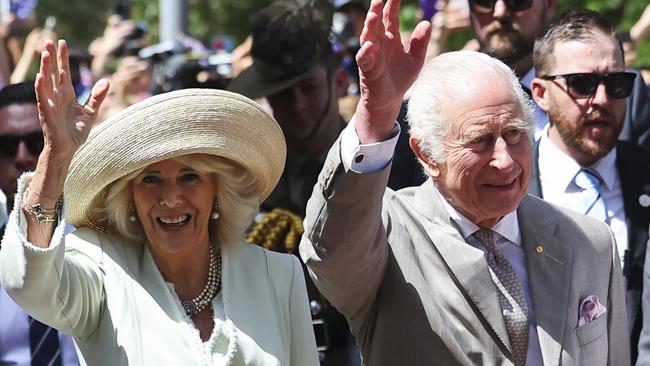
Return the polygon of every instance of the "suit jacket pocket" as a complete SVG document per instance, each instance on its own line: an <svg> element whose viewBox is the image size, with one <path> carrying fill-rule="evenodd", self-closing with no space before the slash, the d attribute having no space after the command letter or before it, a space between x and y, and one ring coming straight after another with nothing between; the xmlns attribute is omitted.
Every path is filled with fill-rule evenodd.
<svg viewBox="0 0 650 366"><path fill-rule="evenodd" d="M607 330L607 315L603 313L600 317L592 321L581 326L576 328L576 332L580 347L584 346L597 340L605 335Z"/></svg>

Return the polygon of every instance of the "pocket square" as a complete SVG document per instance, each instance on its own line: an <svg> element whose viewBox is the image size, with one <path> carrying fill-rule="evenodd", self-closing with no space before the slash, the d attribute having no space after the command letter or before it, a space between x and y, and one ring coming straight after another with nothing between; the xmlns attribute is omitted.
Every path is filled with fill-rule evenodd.
<svg viewBox="0 0 650 366"><path fill-rule="evenodd" d="M580 307L580 312L579 316L578 327L582 326L598 318L607 311L605 306L600 303L598 297L595 295L591 295L582 300Z"/></svg>

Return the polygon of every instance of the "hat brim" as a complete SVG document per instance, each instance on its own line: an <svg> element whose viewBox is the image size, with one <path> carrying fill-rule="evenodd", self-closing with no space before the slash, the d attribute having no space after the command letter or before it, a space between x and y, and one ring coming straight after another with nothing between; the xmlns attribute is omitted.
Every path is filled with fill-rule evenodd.
<svg viewBox="0 0 650 366"><path fill-rule="evenodd" d="M293 77L286 78L270 81L264 79L256 69L254 65L251 65L234 78L233 78L226 89L232 92L238 93L252 99L257 99L275 94L289 87L307 76L309 70Z"/></svg>
<svg viewBox="0 0 650 366"><path fill-rule="evenodd" d="M255 102L237 94L221 90L201 89L185 89L149 98L118 113L92 130L87 140L74 155L65 184L65 216L68 222L76 227L88 226L98 229L108 229L104 210L105 188L125 175L159 161L190 154L206 154L230 159L243 167L258 179L256 191L259 203L267 198L277 183L284 168L286 153L286 146L282 132L275 120Z"/></svg>

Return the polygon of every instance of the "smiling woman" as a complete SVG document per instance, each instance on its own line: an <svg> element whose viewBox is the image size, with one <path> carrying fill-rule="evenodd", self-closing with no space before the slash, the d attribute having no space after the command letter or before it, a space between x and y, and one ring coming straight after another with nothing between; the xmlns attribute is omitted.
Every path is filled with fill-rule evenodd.
<svg viewBox="0 0 650 366"><path fill-rule="evenodd" d="M296 257L267 251L258 246L242 244L245 231L263 200L272 192L283 170L286 152L282 131L273 118L252 100L226 91L189 89L156 96L131 106L91 130L98 109L107 91L107 83L99 81L86 105L77 105L69 76L66 42L60 42L57 52L51 42L46 45L36 83L40 119L46 143L35 170L19 179L14 210L10 217L0 251L0 281L10 294L31 316L73 336L86 363L93 365L313 365L318 364L302 268ZM66 223L78 229L64 237Z"/></svg>
<svg viewBox="0 0 650 366"><path fill-rule="evenodd" d="M214 220L210 224L210 233L223 245L233 245L241 242L241 234L249 226L251 219L257 212L258 203L254 194L256 179L241 166L230 160L201 154L179 156L171 160L190 169L192 173L203 175L208 174L215 191L216 199L206 201L213 210L214 203L218 203L219 211L219 220ZM133 189L135 185L142 185L147 169L142 168L120 178L108 187L105 210L110 223L125 237L135 241L145 239L142 227L138 220L132 220L134 212Z"/></svg>

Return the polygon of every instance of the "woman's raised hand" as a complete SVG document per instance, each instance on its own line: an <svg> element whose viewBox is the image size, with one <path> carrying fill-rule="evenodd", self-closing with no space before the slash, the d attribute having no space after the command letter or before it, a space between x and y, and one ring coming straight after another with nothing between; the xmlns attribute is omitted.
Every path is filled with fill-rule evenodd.
<svg viewBox="0 0 650 366"><path fill-rule="evenodd" d="M64 40L59 40L57 50L52 41L47 41L41 56L40 70L36 77L35 87L37 96L39 119L43 130L45 147L56 156L72 157L77 148L86 141L88 135L97 117L97 112L108 91L109 83L105 80L99 80L94 86L86 103L82 105L77 102L71 79L68 54L68 46Z"/></svg>

